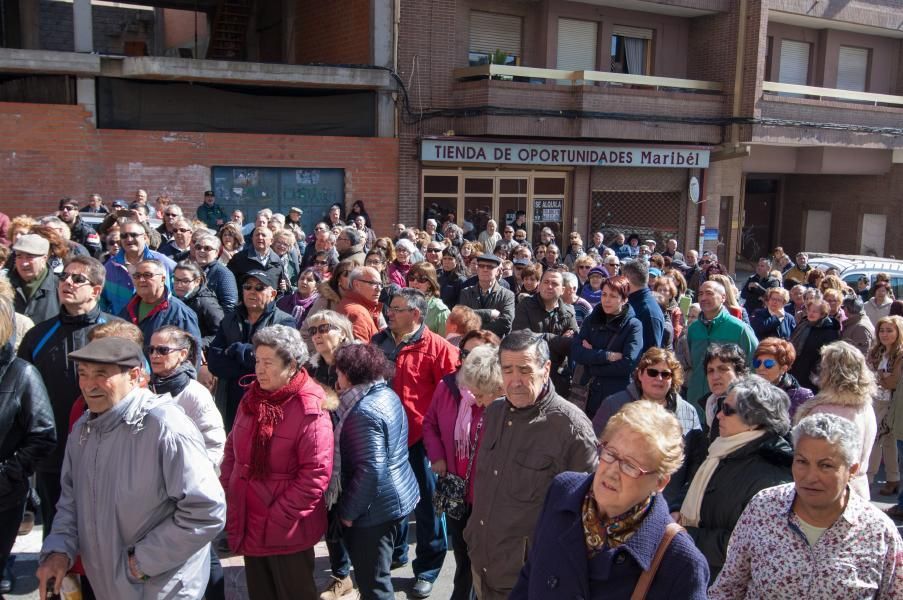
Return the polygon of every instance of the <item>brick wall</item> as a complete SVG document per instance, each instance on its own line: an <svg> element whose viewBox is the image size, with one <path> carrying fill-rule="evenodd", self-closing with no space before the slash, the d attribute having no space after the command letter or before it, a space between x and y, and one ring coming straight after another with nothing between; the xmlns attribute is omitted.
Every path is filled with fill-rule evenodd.
<svg viewBox="0 0 903 600"><path fill-rule="evenodd" d="M104 54L123 54L123 41L144 41L151 53L154 37L154 11L98 5L92 5L93 42L95 51ZM66 51L70 52L74 50L73 29L73 6L71 2L63 2L51 0L40 0L40 48L45 50Z"/></svg>
<svg viewBox="0 0 903 600"><path fill-rule="evenodd" d="M829 251L835 253L858 254L860 249L861 216L866 213L887 214L887 229L885 243L885 255L903 257L903 232L898 225L903 217L903 165L897 164L886 175L876 176L820 175L786 175L784 182L782 209L781 243L789 253L804 249L805 214L807 210L828 210L832 213Z"/></svg>
<svg viewBox="0 0 903 600"><path fill-rule="evenodd" d="M147 189L151 198L165 192L178 199L187 207L199 205L202 192L210 187L210 166L217 165L277 167L345 168L345 200L348 207L356 200L363 200L379 234L387 234L396 220L398 147L395 139L110 130L96 130L88 120L89 114L80 106L0 103L0 170L5 174L0 180L0 211L13 215L22 213L39 214L55 211L58 198L68 196L84 199L90 192L98 192L108 199L131 198L138 187Z"/></svg>
<svg viewBox="0 0 903 600"><path fill-rule="evenodd" d="M370 41L371 0L297 0L293 30L295 34L295 61L300 64L318 62L337 64L367 64L372 63Z"/></svg>

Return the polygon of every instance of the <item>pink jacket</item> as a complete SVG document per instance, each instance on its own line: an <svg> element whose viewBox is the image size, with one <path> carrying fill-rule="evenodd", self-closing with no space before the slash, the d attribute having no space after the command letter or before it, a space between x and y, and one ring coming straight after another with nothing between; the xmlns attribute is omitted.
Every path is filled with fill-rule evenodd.
<svg viewBox="0 0 903 600"><path fill-rule="evenodd" d="M325 495L332 471L334 438L330 414L322 408L325 392L312 378L307 378L299 395L283 404L284 417L276 429L270 444L269 475L265 480L248 480L247 475L250 458L253 427L253 418L242 410L243 399L227 442L220 477L227 499L227 529L230 546L238 555L263 556L296 553L313 547L325 533L327 527Z"/></svg>

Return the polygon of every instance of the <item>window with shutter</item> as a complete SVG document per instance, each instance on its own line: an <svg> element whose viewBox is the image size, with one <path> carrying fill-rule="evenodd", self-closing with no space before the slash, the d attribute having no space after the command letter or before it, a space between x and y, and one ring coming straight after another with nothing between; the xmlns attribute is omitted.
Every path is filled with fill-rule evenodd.
<svg viewBox="0 0 903 600"><path fill-rule="evenodd" d="M837 81L836 87L840 89L866 92L867 80L869 57L869 50L864 48L858 48L841 46L839 53Z"/></svg>
<svg viewBox="0 0 903 600"><path fill-rule="evenodd" d="M779 78L779 82L791 84L804 85L808 85L808 74L809 60L811 44L805 42L801 42L789 40L783 40L781 43L780 55Z"/></svg>
<svg viewBox="0 0 903 600"><path fill-rule="evenodd" d="M597 36L598 26L596 22L561 18L558 21L557 68L563 70L596 70Z"/></svg>
<svg viewBox="0 0 903 600"><path fill-rule="evenodd" d="M522 51L521 47L522 17L478 11L471 11L470 16L469 47L469 61L471 66L493 63L493 57L504 64L514 65L519 64Z"/></svg>

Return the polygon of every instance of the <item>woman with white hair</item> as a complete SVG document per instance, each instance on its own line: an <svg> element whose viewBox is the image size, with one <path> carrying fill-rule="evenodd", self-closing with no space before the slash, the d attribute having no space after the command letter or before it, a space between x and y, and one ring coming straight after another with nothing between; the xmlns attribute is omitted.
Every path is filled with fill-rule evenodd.
<svg viewBox="0 0 903 600"><path fill-rule="evenodd" d="M872 406L872 397L877 391L874 374L869 368L863 355L848 342L837 341L821 349L821 388L816 396L802 404L794 416L797 422L814 413L832 413L848 419L856 425L860 435L860 454L858 462L864 467L852 476L851 487L865 499L870 499L869 484L866 472L873 444L877 434L877 421Z"/></svg>
<svg viewBox="0 0 903 600"><path fill-rule="evenodd" d="M862 467L859 430L855 424L837 415L818 412L801 420L792 431L794 449L793 482L763 490L752 499L738 522L728 545L726 562L708 597L715 600L738 600L748 598L852 598L897 599L903 597L903 571L899 558L903 552L903 543L893 523L867 500L852 491L851 481Z"/></svg>
<svg viewBox="0 0 903 600"><path fill-rule="evenodd" d="M394 247L395 251L395 259L387 266L387 275L389 283L393 283L403 288L407 286L407 276L415 261L415 256L418 252L414 243L407 239L403 238L398 240Z"/></svg>
<svg viewBox="0 0 903 600"><path fill-rule="evenodd" d="M717 410L719 436L709 446L708 455L695 473L679 513L674 515L680 524L684 526L708 561L713 581L724 565L727 544L733 530L747 504L760 490L791 481L792 449L784 438L790 427L789 407L790 401L786 393L760 377L754 375L740 378L733 384Z"/></svg>

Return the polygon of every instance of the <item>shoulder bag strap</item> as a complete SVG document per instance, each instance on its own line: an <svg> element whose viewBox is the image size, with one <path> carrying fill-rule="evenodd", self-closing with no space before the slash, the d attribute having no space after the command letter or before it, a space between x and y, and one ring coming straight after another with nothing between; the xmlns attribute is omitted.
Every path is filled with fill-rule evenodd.
<svg viewBox="0 0 903 600"><path fill-rule="evenodd" d="M663 557L674 537L685 529L676 523L672 522L666 526L665 532L653 558L649 569L643 572L638 579L637 584L631 596L631 600L644 600L650 588Z"/></svg>
<svg viewBox="0 0 903 600"><path fill-rule="evenodd" d="M465 477L464 479L465 483L465 487L471 476L472 465L473 463L483 423L483 414L477 424L474 439L470 447L470 455L468 461Z"/></svg>

